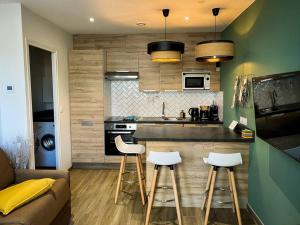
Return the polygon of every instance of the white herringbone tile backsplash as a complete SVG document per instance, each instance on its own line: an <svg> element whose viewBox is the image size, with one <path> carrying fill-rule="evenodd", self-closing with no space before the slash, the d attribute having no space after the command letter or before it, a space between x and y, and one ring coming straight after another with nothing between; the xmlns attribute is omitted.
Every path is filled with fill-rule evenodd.
<svg viewBox="0 0 300 225"><path fill-rule="evenodd" d="M188 92L168 92L150 93L140 92L138 86L138 81L111 81L111 110L112 116L126 116L133 115L143 117L157 117L161 116L162 112L162 103L165 102L166 106L165 111L165 115L169 117L178 117L181 110L184 110L188 116L187 112L189 108L194 107L198 107L201 105L211 105L214 100L219 107L219 116L221 121L223 118L223 92L196 91Z"/></svg>

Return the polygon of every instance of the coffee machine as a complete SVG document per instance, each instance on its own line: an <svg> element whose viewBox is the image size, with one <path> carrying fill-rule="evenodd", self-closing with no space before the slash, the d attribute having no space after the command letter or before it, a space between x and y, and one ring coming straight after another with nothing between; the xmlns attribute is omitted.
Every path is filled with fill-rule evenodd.
<svg viewBox="0 0 300 225"><path fill-rule="evenodd" d="M214 102L210 107L209 119L212 121L219 121L218 108L218 107Z"/></svg>
<svg viewBox="0 0 300 225"><path fill-rule="evenodd" d="M203 120L209 120L209 106L200 106L200 119Z"/></svg>
<svg viewBox="0 0 300 225"><path fill-rule="evenodd" d="M191 117L191 120L194 121L198 121L199 119L199 109L195 107L196 108L190 108L188 112Z"/></svg>

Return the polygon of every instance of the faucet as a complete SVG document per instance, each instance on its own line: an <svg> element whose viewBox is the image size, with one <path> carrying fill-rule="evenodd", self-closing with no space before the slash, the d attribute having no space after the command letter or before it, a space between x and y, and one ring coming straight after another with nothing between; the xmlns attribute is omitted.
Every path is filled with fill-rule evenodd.
<svg viewBox="0 0 300 225"><path fill-rule="evenodd" d="M163 119L167 118L165 116L165 102L163 102L162 107L162 119Z"/></svg>

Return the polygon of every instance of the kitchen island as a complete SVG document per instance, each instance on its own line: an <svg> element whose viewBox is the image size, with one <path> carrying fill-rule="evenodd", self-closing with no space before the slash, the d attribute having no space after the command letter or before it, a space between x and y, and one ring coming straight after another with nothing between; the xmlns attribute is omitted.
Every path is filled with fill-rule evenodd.
<svg viewBox="0 0 300 225"><path fill-rule="evenodd" d="M146 155L151 151L179 151L182 158L182 163L177 165L176 170L176 176L180 197L182 207L200 207L203 201L209 169L208 165L204 164L203 157L207 157L209 152L228 153L234 153L241 152L243 160L243 165L236 167L236 180L241 208L245 208L248 201L248 175L249 153L249 145L254 139L243 139L240 135L229 129L222 126L216 127L170 127L140 126L135 132L134 137L138 142L143 143L146 147ZM231 207L231 204L217 204L218 201L226 202L231 201L229 193L216 190L214 197L213 207ZM171 186L171 180L168 168L163 167L160 171L158 179L157 186ZM155 199L166 200L173 198L173 192L162 189L156 189ZM228 186L227 172L221 169L218 174L216 187ZM146 165L146 182L147 190L149 192L154 166L147 162ZM162 203L155 200L154 205L174 206L174 202Z"/></svg>

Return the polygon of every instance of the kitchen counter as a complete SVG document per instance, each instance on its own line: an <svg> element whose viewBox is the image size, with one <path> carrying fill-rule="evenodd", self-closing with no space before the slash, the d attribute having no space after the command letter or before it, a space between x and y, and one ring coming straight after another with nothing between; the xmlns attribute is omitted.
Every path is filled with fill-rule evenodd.
<svg viewBox="0 0 300 225"><path fill-rule="evenodd" d="M223 124L223 122L221 121L213 121L207 120L203 121L203 120L196 121L192 121L189 117L185 119L176 119L175 117L171 117L167 120L165 120L160 117L137 117L139 118L135 121L122 121L123 117L110 117L103 122L108 123L117 123L115 122L121 123L146 123L165 124Z"/></svg>
<svg viewBox="0 0 300 225"><path fill-rule="evenodd" d="M243 138L238 134L228 128L222 126L218 127L191 127L193 128L187 127L149 127L141 126L143 127L138 127L133 137L138 141L163 141L186 142L253 142L255 139L247 139Z"/></svg>

